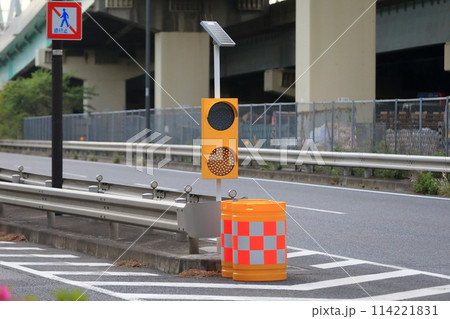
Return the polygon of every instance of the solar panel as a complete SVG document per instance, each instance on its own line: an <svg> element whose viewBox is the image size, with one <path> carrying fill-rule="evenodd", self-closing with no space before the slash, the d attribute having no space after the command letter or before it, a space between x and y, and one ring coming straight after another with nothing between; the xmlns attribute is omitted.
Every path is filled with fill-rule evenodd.
<svg viewBox="0 0 450 319"><path fill-rule="evenodd" d="M216 21L202 21L200 24L207 32L212 38L213 40L218 46L222 47L232 47L236 44L223 29Z"/></svg>

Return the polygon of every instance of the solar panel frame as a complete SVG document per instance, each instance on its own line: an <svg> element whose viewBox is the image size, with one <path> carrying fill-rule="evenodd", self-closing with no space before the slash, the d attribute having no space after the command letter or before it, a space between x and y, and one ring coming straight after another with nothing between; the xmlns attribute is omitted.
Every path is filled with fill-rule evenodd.
<svg viewBox="0 0 450 319"><path fill-rule="evenodd" d="M216 44L220 47L232 47L236 45L236 44L231 38L216 21L201 21L201 23L200 24L211 37Z"/></svg>

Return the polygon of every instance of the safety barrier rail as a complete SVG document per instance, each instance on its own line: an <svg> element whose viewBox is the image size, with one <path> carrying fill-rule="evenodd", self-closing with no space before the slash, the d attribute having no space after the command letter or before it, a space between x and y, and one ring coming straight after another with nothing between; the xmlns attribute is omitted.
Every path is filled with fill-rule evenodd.
<svg viewBox="0 0 450 319"><path fill-rule="evenodd" d="M125 224L173 232L177 233L177 240L189 240L189 252L195 254L199 252L198 238L219 236L218 230L208 225L200 229L194 225L201 224L198 219L205 220L205 215L201 215L206 203L208 209L208 215L212 215L207 222L214 225L219 214L217 204L212 197L191 194L192 187L186 186L183 194L158 188L156 181L150 184L151 189L140 188L123 185L112 185L103 183L97 175L97 185L91 185L84 189L91 181L65 180L64 189L52 188L51 181L48 176L35 175L23 172L23 167L19 166L17 171L0 169L0 205L5 204L36 209L47 212L47 221L48 227L55 227L57 213L90 218L109 222L110 235L111 239L117 239L119 232L119 224ZM139 191L148 191L138 196Z"/></svg>
<svg viewBox="0 0 450 319"><path fill-rule="evenodd" d="M389 154L367 153L337 152L322 152L311 150L302 150L250 148L240 147L239 152L239 159L241 163L246 164L253 162L264 164L268 162L284 165L294 165L303 166L308 170L314 166L329 166L349 168L378 169L406 170L413 171L450 172L450 157L438 156L405 155ZM146 150L152 145L151 150L152 155L169 156L173 161L176 157L187 158L195 165L200 165L200 146L193 145L148 144L144 145L129 143L101 142L89 142L69 141L64 143L64 152L89 152L93 154L97 153L120 154L131 158L140 152L141 155L148 155ZM49 152L51 148L51 143L47 141L1 140L0 145L5 150L40 150Z"/></svg>

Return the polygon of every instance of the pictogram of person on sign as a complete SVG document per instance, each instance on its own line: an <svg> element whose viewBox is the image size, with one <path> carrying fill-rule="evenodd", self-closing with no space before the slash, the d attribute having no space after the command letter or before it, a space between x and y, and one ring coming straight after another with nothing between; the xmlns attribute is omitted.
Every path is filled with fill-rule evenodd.
<svg viewBox="0 0 450 319"><path fill-rule="evenodd" d="M68 19L69 17L68 13L67 13L65 8L63 8L63 12L61 16L60 17L62 20L60 27L63 27L64 23L69 27Z"/></svg>

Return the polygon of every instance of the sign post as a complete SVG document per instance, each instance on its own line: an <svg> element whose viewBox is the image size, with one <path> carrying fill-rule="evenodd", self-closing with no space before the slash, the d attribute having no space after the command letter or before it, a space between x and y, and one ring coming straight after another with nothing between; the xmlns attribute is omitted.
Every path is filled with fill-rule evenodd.
<svg viewBox="0 0 450 319"><path fill-rule="evenodd" d="M56 1L47 3L47 38L52 40L52 188L62 188L63 174L63 131L62 127L63 93L63 69L62 65L63 49L63 40L81 40L82 34L82 24L81 20L82 6L81 2L68 2Z"/></svg>
<svg viewBox="0 0 450 319"><path fill-rule="evenodd" d="M220 47L234 47L235 43L223 29L216 21L201 21L200 24L211 37L214 43L214 95L215 99L220 99L221 92L220 91ZM222 187L221 178L216 178L216 201L221 201L222 197ZM236 143L236 155L235 153L236 160L235 164L237 169L238 162L237 161L237 140ZM232 106L229 106L229 109L232 110ZM237 123L235 123L236 127L237 132ZM237 116L238 109L235 114ZM221 159L223 163L224 158ZM221 111L217 114L220 115ZM224 178L230 178L229 176ZM222 152L221 155L224 157ZM227 158L226 161L229 162ZM202 135L202 139L204 138Z"/></svg>

